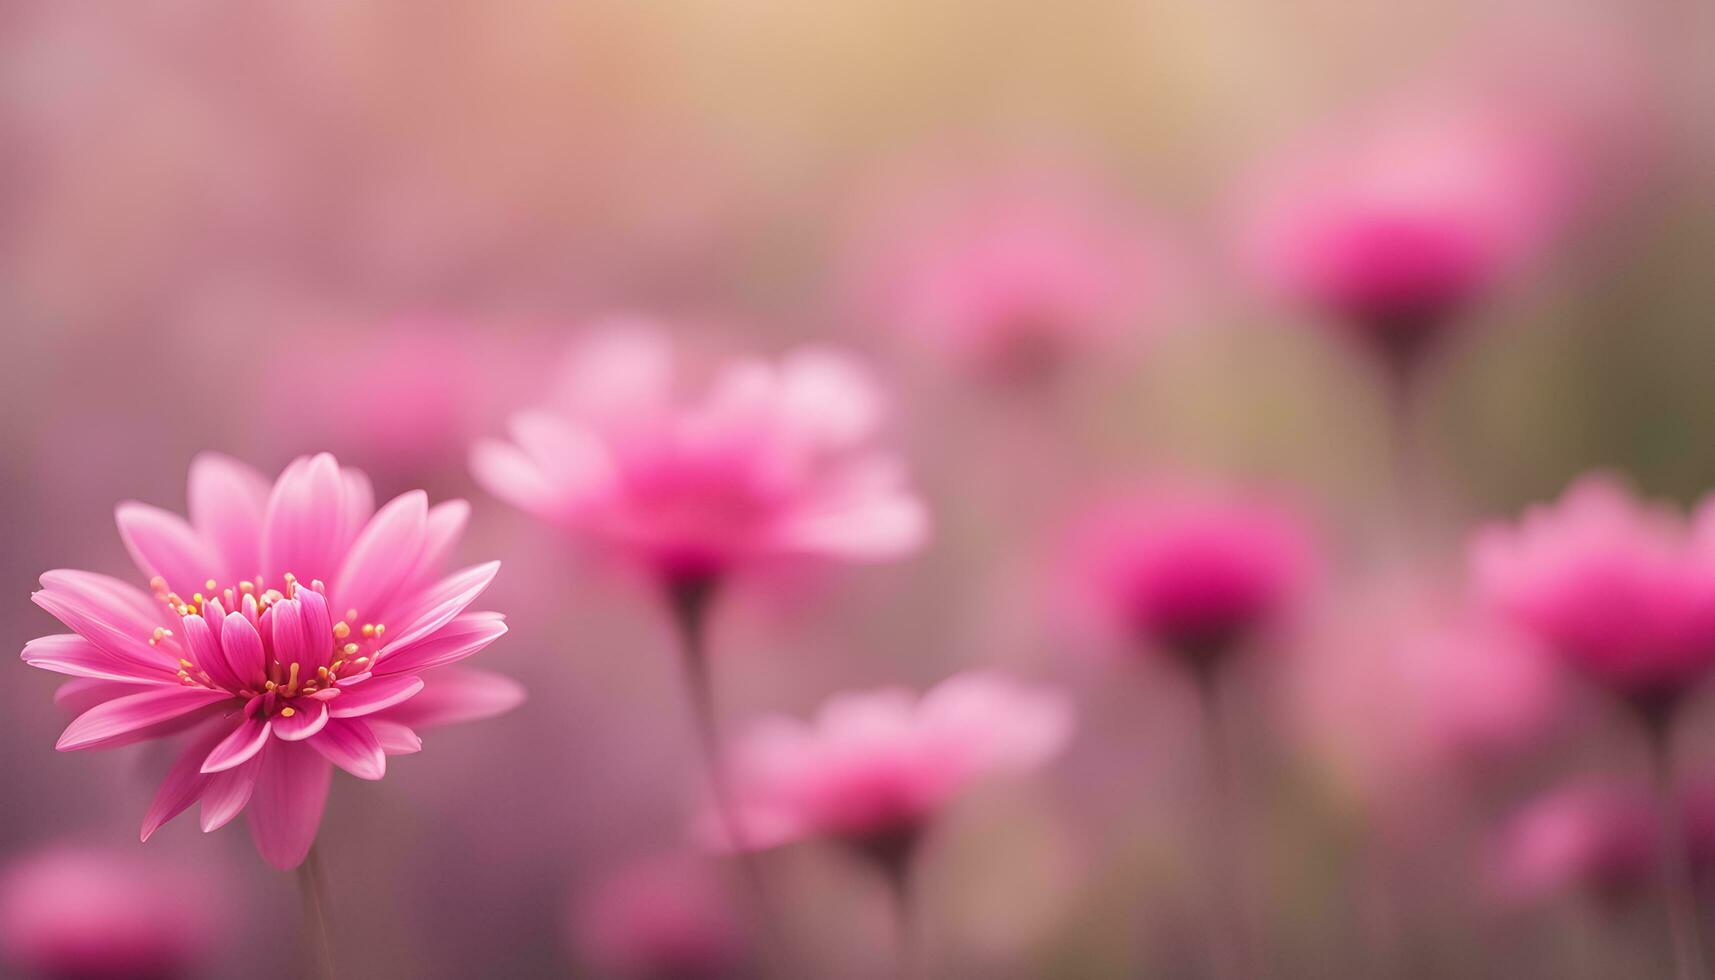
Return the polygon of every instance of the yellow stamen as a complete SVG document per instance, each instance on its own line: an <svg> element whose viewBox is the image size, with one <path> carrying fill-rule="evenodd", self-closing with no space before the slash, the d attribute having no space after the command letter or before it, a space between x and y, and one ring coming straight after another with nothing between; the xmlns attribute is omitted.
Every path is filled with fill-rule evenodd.
<svg viewBox="0 0 1715 980"><path fill-rule="evenodd" d="M289 706L282 709L280 713L282 717L293 717L296 713L294 708Z"/></svg>

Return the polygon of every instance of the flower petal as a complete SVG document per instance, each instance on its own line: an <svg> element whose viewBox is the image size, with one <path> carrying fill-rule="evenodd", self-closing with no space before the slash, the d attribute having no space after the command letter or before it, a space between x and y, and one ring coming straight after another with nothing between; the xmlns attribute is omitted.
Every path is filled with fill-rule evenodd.
<svg viewBox="0 0 1715 980"><path fill-rule="evenodd" d="M145 814L141 829L141 840L146 842L158 828L186 809L199 798L210 778L199 770L202 762L212 748L226 736L228 728L215 725L190 743L169 770Z"/></svg>
<svg viewBox="0 0 1715 980"><path fill-rule="evenodd" d="M328 702L330 714L335 718L349 718L370 714L404 703L423 689L424 682L416 675L395 675L397 676L372 677L359 683L341 687L339 696Z"/></svg>
<svg viewBox="0 0 1715 980"><path fill-rule="evenodd" d="M261 756L255 785L248 809L248 820L253 840L264 861L281 870L291 869L303 861L314 842L325 806L332 768L322 756L307 747L273 740L269 742Z"/></svg>
<svg viewBox="0 0 1715 980"><path fill-rule="evenodd" d="M70 751L112 744L130 734L232 698L228 692L199 687L170 687L161 685L106 702L83 713L68 726L56 744L58 751Z"/></svg>
<svg viewBox="0 0 1715 980"><path fill-rule="evenodd" d="M211 750L201 767L202 773L211 774L235 768L251 760L262 749L268 738L272 723L258 715L245 718L230 734Z"/></svg>
<svg viewBox="0 0 1715 980"><path fill-rule="evenodd" d="M24 662L37 668L80 677L132 683L166 683L175 679L175 675L169 675L164 668L153 669L115 658L88 640L74 634L55 634L28 641L20 656Z"/></svg>
<svg viewBox="0 0 1715 980"><path fill-rule="evenodd" d="M235 674L210 624L200 615L191 614L182 618L180 627L183 643L192 661L212 678L217 685L232 691L239 690L245 686L243 681ZM214 615L217 609L211 608L209 614ZM211 607L218 605L211 602Z"/></svg>
<svg viewBox="0 0 1715 980"><path fill-rule="evenodd" d="M385 775L386 757L382 745L365 722L357 720L335 719L316 737L308 741L322 756L358 778L369 780L379 780Z"/></svg>
<svg viewBox="0 0 1715 980"><path fill-rule="evenodd" d="M203 832L211 832L227 824L242 811L252 795L261 766L260 757L252 757L243 764L211 775L201 794L200 822Z"/></svg>
<svg viewBox="0 0 1715 980"><path fill-rule="evenodd" d="M233 674L245 685L259 684L265 673L265 651L261 636L254 625L241 612L230 612L222 623L221 641L224 655Z"/></svg>
<svg viewBox="0 0 1715 980"><path fill-rule="evenodd" d="M446 578L415 599L409 607L399 610L405 621L404 628L394 635L384 650L402 649L436 632L462 612L490 583L500 567L498 560L465 569Z"/></svg>
<svg viewBox="0 0 1715 980"><path fill-rule="evenodd" d="M438 672L426 682L424 690L408 701L386 712L384 719L417 728L477 720L504 713L525 700L525 689L515 680L495 673L467 668L448 668Z"/></svg>
<svg viewBox="0 0 1715 980"><path fill-rule="evenodd" d="M43 588L32 594L32 601L115 659L133 666L141 673L159 672L168 676L177 675L177 657L166 649L151 646L147 639L156 627L165 624L165 616L157 615L144 616L149 599L129 584L95 574L61 570L42 575Z"/></svg>
<svg viewBox="0 0 1715 980"><path fill-rule="evenodd" d="M422 749L422 739L408 726L397 722L372 716L364 720L388 755L414 754Z"/></svg>
<svg viewBox="0 0 1715 980"><path fill-rule="evenodd" d="M399 587L413 571L423 548L428 510L426 494L419 490L401 495L382 508L369 522L355 541L333 583L335 609L355 609L369 622L380 621L380 613Z"/></svg>
<svg viewBox="0 0 1715 980"><path fill-rule="evenodd" d="M261 529L270 489L267 479L252 467L219 453L202 452L191 461L188 484L188 511L192 525L203 539L216 549L224 563L224 576L218 576L222 584L229 586L259 573Z"/></svg>
<svg viewBox="0 0 1715 980"><path fill-rule="evenodd" d="M204 583L211 578L222 578L225 572L220 555L189 524L176 514L144 504L127 501L116 507L116 520L120 534L134 562L149 577L159 576L165 580L169 588L187 597L204 589Z"/></svg>
<svg viewBox="0 0 1715 980"><path fill-rule="evenodd" d="M289 741L302 741L320 732L328 724L329 716L325 702L309 698L299 697L292 700L290 708L292 715L279 714L272 719L273 733L277 738Z"/></svg>
<svg viewBox="0 0 1715 980"><path fill-rule="evenodd" d="M346 485L334 457L326 453L293 461L275 483L264 516L261 550L262 572L275 577L291 572L304 582L330 578L337 569L341 531L346 517Z"/></svg>
<svg viewBox="0 0 1715 980"><path fill-rule="evenodd" d="M478 484L496 497L533 515L546 519L556 519L562 511L558 490L536 462L516 446L496 440L482 440L472 448L470 468Z"/></svg>
<svg viewBox="0 0 1715 980"><path fill-rule="evenodd" d="M376 663L372 670L378 674L415 673L461 660L483 649L507 632L508 628L501 614L488 612L461 614L441 629L408 646L390 649Z"/></svg>

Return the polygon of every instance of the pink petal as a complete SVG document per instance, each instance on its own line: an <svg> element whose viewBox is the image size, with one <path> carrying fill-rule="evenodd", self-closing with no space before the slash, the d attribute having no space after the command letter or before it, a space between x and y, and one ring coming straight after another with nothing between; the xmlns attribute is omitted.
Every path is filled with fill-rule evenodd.
<svg viewBox="0 0 1715 980"><path fill-rule="evenodd" d="M258 683L265 673L265 650L261 637L256 628L242 613L232 612L227 615L222 624L221 640L224 655L233 674L246 686Z"/></svg>
<svg viewBox="0 0 1715 980"><path fill-rule="evenodd" d="M53 700L56 706L73 716L81 714L102 703L137 692L138 688L135 683L81 678L60 685L55 691Z"/></svg>
<svg viewBox="0 0 1715 980"><path fill-rule="evenodd" d="M346 486L334 457L325 453L308 459L300 458L289 465L274 485L264 517L261 556L263 572L276 578L290 571L303 581L331 578L337 567L343 522L347 520L345 509Z"/></svg>
<svg viewBox="0 0 1715 980"><path fill-rule="evenodd" d="M461 614L441 629L408 646L389 650L375 665L374 671L379 674L415 673L461 660L483 649L508 631L503 616L497 613L480 612Z"/></svg>
<svg viewBox="0 0 1715 980"><path fill-rule="evenodd" d="M515 707L525 699L524 689L518 682L499 674L467 668L447 668L436 673L415 697L387 712L384 719L417 728L477 720L498 715Z"/></svg>
<svg viewBox="0 0 1715 980"><path fill-rule="evenodd" d="M28 641L21 655L24 662L37 668L80 677L125 682L176 683L176 675L168 672L167 668L145 668L133 663L115 658L88 640L74 634L56 634Z"/></svg>
<svg viewBox="0 0 1715 980"><path fill-rule="evenodd" d="M248 810L251 834L261 856L271 865L282 870L292 869L303 861L314 842L326 802L332 768L324 758L307 747L273 740L261 755L256 782Z"/></svg>
<svg viewBox="0 0 1715 980"><path fill-rule="evenodd" d="M547 519L554 519L562 513L559 491L535 461L517 447L497 440L483 440L474 446L469 465L478 484L496 497L533 515Z"/></svg>
<svg viewBox="0 0 1715 980"><path fill-rule="evenodd" d="M188 510L191 522L201 537L217 550L224 562L225 576L219 579L226 587L255 575L261 570L260 555L261 528L270 488L266 478L249 466L219 453L203 452L193 459L190 468L188 486Z"/></svg>
<svg viewBox="0 0 1715 980"><path fill-rule="evenodd" d="M32 594L31 600L116 660L132 665L141 672L161 671L177 674L176 655L147 643L153 629L165 623L164 615L144 620L136 603L149 601L139 591L123 583L92 574L57 571L42 576L43 589Z"/></svg>
<svg viewBox="0 0 1715 980"><path fill-rule="evenodd" d="M426 494L419 490L404 494L390 502L379 511L358 536L333 582L335 605L339 610L356 609L364 621L377 622L386 604L415 568L423 548L428 509Z"/></svg>
<svg viewBox="0 0 1715 980"><path fill-rule="evenodd" d="M211 677L217 685L232 691L240 690L246 685L234 672L210 624L200 615L183 616L179 630L190 659ZM211 607L210 614L214 614L216 610Z"/></svg>
<svg viewBox="0 0 1715 980"><path fill-rule="evenodd" d="M364 526L370 521L375 511L373 487L368 477L362 472L354 468L344 468L339 472L344 491L338 538L338 553L343 555Z"/></svg>
<svg viewBox="0 0 1715 980"><path fill-rule="evenodd" d="M386 759L383 747L366 723L354 720L335 719L317 737L308 741L324 758L361 779L379 780L385 775Z"/></svg>
<svg viewBox="0 0 1715 980"><path fill-rule="evenodd" d="M369 716L365 721L387 754L392 755L412 754L421 750L422 744L421 738L409 727L394 721Z"/></svg>
<svg viewBox="0 0 1715 980"><path fill-rule="evenodd" d="M141 829L141 840L146 842L158 828L186 809L199 798L210 778L200 771L202 761L227 733L227 727L215 725L191 742L169 770L145 814Z"/></svg>
<svg viewBox="0 0 1715 980"><path fill-rule="evenodd" d="M611 485L615 478L614 463L603 443L584 427L570 423L546 412L526 411L514 416L507 425L516 443L535 464L548 483L554 487L554 495L561 507L581 501Z"/></svg>
<svg viewBox="0 0 1715 980"><path fill-rule="evenodd" d="M320 732L328 724L329 716L325 702L310 698L298 697L291 702L293 714L289 716L283 714L277 715L272 719L273 733L277 738L289 741L302 741Z"/></svg>
<svg viewBox="0 0 1715 980"><path fill-rule="evenodd" d="M251 798L261 766L261 758L253 757L243 764L211 775L201 794L200 822L203 832L211 832L227 824L240 813Z"/></svg>
<svg viewBox="0 0 1715 980"><path fill-rule="evenodd" d="M869 437L875 430L882 414L882 397L868 373L858 362L846 355L832 350L813 348L793 352L781 364L780 410L784 420L804 442L818 449L834 449L852 446Z"/></svg>
<svg viewBox="0 0 1715 980"><path fill-rule="evenodd" d="M306 677L314 676L316 669L330 665L332 661L333 641L333 619L325 596L310 589L301 589L296 592L305 647L308 652L308 659L305 663Z"/></svg>
<svg viewBox="0 0 1715 980"><path fill-rule="evenodd" d="M235 768L249 761L262 749L268 738L271 728L271 723L259 716L245 718L230 734L211 750L201 767L202 773L211 774Z"/></svg>
<svg viewBox="0 0 1715 980"><path fill-rule="evenodd" d="M412 585L435 581L444 575L444 568L464 531L470 512L470 505L464 500L454 499L437 504L429 510L425 524L424 545L409 580Z"/></svg>
<svg viewBox="0 0 1715 980"><path fill-rule="evenodd" d="M370 714L404 703L423 689L424 682L414 675L396 675L398 676L372 677L362 682L340 687L340 695L329 702L328 712L335 718L350 718Z"/></svg>
<svg viewBox="0 0 1715 980"><path fill-rule="evenodd" d="M224 577L225 570L219 554L182 518L165 510L136 502L125 502L116 507L116 520L122 538L133 560L146 577L161 576L171 589L186 597L203 590L207 579Z"/></svg>
<svg viewBox="0 0 1715 980"><path fill-rule="evenodd" d="M232 698L228 692L198 687L169 687L162 685L124 696L94 707L77 718L68 726L56 744L58 751L69 751L113 744L127 735Z"/></svg>
<svg viewBox="0 0 1715 980"><path fill-rule="evenodd" d="M438 583L398 612L407 621L402 630L393 636L385 650L402 649L442 628L466 608L490 583L500 567L499 561L491 561L456 573Z"/></svg>

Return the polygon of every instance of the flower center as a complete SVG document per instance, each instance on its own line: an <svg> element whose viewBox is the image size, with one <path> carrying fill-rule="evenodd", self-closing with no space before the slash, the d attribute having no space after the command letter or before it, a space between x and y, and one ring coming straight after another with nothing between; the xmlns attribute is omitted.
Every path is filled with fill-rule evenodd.
<svg viewBox="0 0 1715 980"><path fill-rule="evenodd" d="M383 623L360 622L357 609L348 609L343 619L328 624L325 584L317 578L306 584L287 571L278 588L269 586L261 575L226 588L212 578L188 599L169 589L165 580L157 576L149 582L157 599L180 619L181 633L157 626L147 640L152 647L172 639L181 652L178 675L181 684L231 691L237 697L252 700L256 710L289 718L296 713L290 702L294 698L319 695L322 701L338 693L334 685L343 678L350 680L369 671L387 630ZM237 667L222 648L223 623L231 613L240 613L255 631L264 654L254 669ZM278 648L273 623L288 603L295 620L306 632L303 644L291 651ZM309 615L311 593L321 616ZM193 631L203 635L201 642L193 641Z"/></svg>

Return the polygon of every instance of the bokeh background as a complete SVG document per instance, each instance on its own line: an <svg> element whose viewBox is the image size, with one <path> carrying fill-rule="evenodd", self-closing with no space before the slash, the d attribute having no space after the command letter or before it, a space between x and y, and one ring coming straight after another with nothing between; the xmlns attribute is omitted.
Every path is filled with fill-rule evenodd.
<svg viewBox="0 0 1715 980"><path fill-rule="evenodd" d="M342 972L365 977L606 976L580 912L633 863L681 853L703 790L666 622L632 583L599 573L468 477L467 447L544 391L553 362L589 319L617 310L657 313L706 356L830 341L864 355L894 395L891 425L935 520L932 544L912 560L739 595L716 623L722 712L803 711L845 687L928 684L962 668L997 665L1073 692L1081 711L1075 743L1040 777L984 788L939 826L920 873L933 976L1194 977L1203 967L1196 820L1195 703L1182 678L1162 663L1117 664L1059 614L1051 572L1057 537L1094 490L1156 472L1195 472L1284 486L1317 519L1326 571L1277 649L1251 660L1233 683L1251 925L1276 976L1648 976L1662 970L1662 927L1648 890L1498 887L1509 820L1571 779L1640 779L1640 751L1606 703L1574 686L1529 739L1478 722L1474 750L1437 727L1494 682L1456 656L1485 641L1446 638L1464 608L1463 540L1475 523L1550 497L1586 469L1618 469L1649 494L1690 503L1715 485L1715 275L1715 29L1699 4L1623 0L1490 3L1227 0L1216 2L522 3L0 4L0 559L0 631L14 650L56 626L27 600L39 573L62 566L130 575L111 507L129 497L179 510L190 456L212 447L274 472L300 452L327 448L373 476L380 498L417 486L476 505L461 558L505 561L488 601L513 627L481 662L523 680L531 699L510 716L438 733L373 787L338 777L323 832ZM1247 186L1289 147L1354 117L1401 120L1423 96L1542 125L1577 171L1563 227L1475 309L1436 367L1418 426L1432 493L1400 492L1383 389L1361 351L1248 273L1241 252ZM1105 336L1067 354L1050 381L987 371L915 332L884 295L943 204L1017 180L1040 183L1143 242L1137 284ZM15 665L0 690L0 864L56 847L92 847L192 870L236 924L178 923L208 933L208 976L291 977L299 970L294 883L257 860L241 829L204 836L185 818L138 846L135 831L165 758L157 745L58 756L54 677ZM893 968L882 887L840 852L807 845L767 858L814 976L869 977ZM1715 704L1688 710L1686 769L1714 771Z"/></svg>

